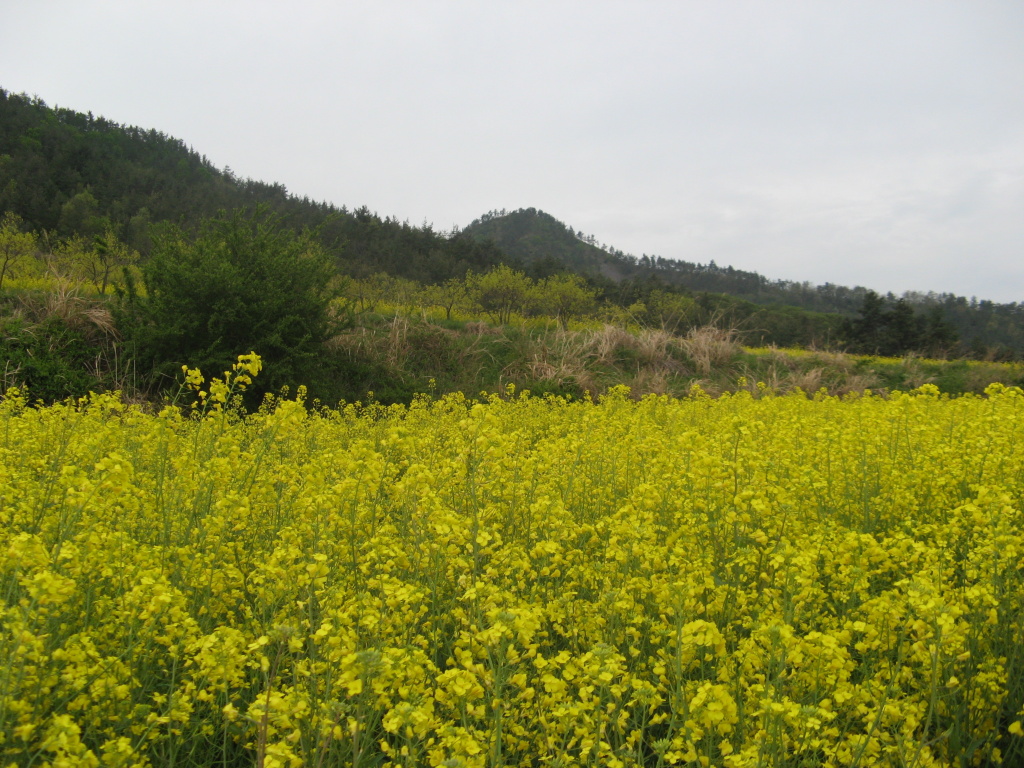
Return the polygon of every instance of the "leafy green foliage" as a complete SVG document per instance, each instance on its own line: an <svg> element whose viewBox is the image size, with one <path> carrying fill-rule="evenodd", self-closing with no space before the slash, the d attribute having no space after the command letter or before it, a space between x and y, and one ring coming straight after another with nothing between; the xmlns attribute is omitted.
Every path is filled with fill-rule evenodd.
<svg viewBox="0 0 1024 768"><path fill-rule="evenodd" d="M31 233L21 232L21 219L13 213L6 213L0 220L0 289L2 289L5 277L15 274L19 265L30 260L35 253L37 245L35 236Z"/></svg>
<svg viewBox="0 0 1024 768"><path fill-rule="evenodd" d="M504 265L481 275L473 275L467 280L469 293L475 303L498 324L507 324L514 313L521 313L525 308L532 286L532 281L523 273Z"/></svg>
<svg viewBox="0 0 1024 768"><path fill-rule="evenodd" d="M888 356L900 355L910 351L923 352L934 356L946 354L957 342L956 332L950 323L945 320L940 308L936 306L925 312L917 312L907 299L891 301L869 290L865 295L858 317L845 322L841 331L851 351Z"/></svg>
<svg viewBox="0 0 1024 768"><path fill-rule="evenodd" d="M549 270L551 261L559 262L585 277L609 301L624 309L641 302L650 311L652 291L694 296L703 307L714 305L718 315L692 318L688 321L702 324L715 320L741 327L748 342L787 345L827 345L836 342L841 318L853 319L872 291L866 288L769 279L758 273L734 268L645 255L636 258L574 230L543 211L529 208L512 211L492 211L466 227L463 234L492 243L531 273L534 269ZM924 325L919 335L907 324L882 338L854 340L858 349L885 349L894 354L911 351L1019 358L1024 356L1024 302L999 303L948 294L909 292L900 297L889 294L882 298L891 306L903 300ZM673 327L680 314L668 312L666 323Z"/></svg>
<svg viewBox="0 0 1024 768"><path fill-rule="evenodd" d="M349 210L291 195L283 185L238 178L228 169L221 170L181 141L157 131L119 125L98 116L49 107L41 100L0 90L0 213L9 211L24 219L24 229L51 243L81 238L76 254L65 248L73 270L58 261L49 262L78 279L91 279L101 293L137 252L143 262L152 250L156 231L163 222L173 222L191 238L219 211L264 204L296 238L312 229L340 272L369 284L383 284L378 275L429 285L457 285L468 273L483 274L502 264L538 282L570 272L579 275L609 315L684 333L687 326L715 323L740 329L747 344L834 345L842 319L855 317L868 289L771 280L755 272L644 255L637 258L598 242L534 208L488 213L462 231L441 232L377 215L365 207ZM951 326L962 342L952 353L1016 358L1024 355L1024 304L1000 304L944 294L910 294L903 297L930 324L910 350L950 349L943 325ZM520 305L523 311L551 313L563 321L590 303L583 295L572 310L541 309L537 290ZM458 290L440 290L433 303L450 314L463 299ZM104 251L104 244L116 244L124 248ZM899 332L897 338L911 338L914 334Z"/></svg>
<svg viewBox="0 0 1024 768"><path fill-rule="evenodd" d="M111 231L130 248L145 256L151 251L153 223L172 222L188 232L197 232L204 220L218 215L219 211L264 205L281 217L281 224L298 236L306 229L318 231L321 244L347 274L363 278L378 271L430 284L465 275L468 270L485 271L505 258L495 246L456 232L444 233L379 216L364 207L351 211L291 195L283 185L238 178L228 169L222 170L179 140L157 131L119 125L103 118L66 109L51 109L41 100L0 90L0 212L10 210L21 216L31 230L92 239Z"/></svg>
<svg viewBox="0 0 1024 768"><path fill-rule="evenodd" d="M579 275L563 273L550 276L538 281L533 291L533 303L538 313L555 317L565 330L570 319L586 316L596 310L596 293Z"/></svg>
<svg viewBox="0 0 1024 768"><path fill-rule="evenodd" d="M226 369L239 353L254 351L263 356L268 374L261 377L264 390L304 382L316 367L322 344L332 332L330 305L338 283L333 263L310 233L298 236L282 226L278 217L261 207L252 212L240 212L206 222L195 239L173 226L157 237L152 255L142 267L142 293L130 281L123 292L118 320L141 372L148 372L157 387L169 385L185 363L213 373Z"/></svg>
<svg viewBox="0 0 1024 768"><path fill-rule="evenodd" d="M31 400L50 403L84 395L97 386L97 380L87 371L99 351L87 341L82 333L71 328L57 317L52 317L41 323L29 324L20 319L8 317L0 320L0 392L12 387L22 387L26 389Z"/></svg>

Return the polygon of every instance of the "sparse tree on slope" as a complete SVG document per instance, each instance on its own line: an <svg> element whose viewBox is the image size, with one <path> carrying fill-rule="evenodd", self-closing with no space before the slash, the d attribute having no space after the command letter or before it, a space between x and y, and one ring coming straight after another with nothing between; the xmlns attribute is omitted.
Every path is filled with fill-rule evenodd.
<svg viewBox="0 0 1024 768"><path fill-rule="evenodd" d="M21 220L17 216L11 213L6 213L0 221L0 289L2 289L5 277L11 276L18 265L27 261L35 254L37 247L36 239L33 234L24 232L20 230Z"/></svg>

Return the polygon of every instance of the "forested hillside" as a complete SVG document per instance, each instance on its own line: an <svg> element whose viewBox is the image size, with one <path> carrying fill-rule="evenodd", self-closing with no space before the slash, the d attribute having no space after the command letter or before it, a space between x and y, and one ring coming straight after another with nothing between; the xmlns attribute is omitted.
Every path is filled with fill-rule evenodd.
<svg viewBox="0 0 1024 768"><path fill-rule="evenodd" d="M1018 357L1024 354L1024 326L1020 304L1003 305L948 295L878 296L865 289L770 280L757 273L648 256L636 257L602 244L536 209L488 213L461 231L441 232L380 216L364 207L350 210L291 194L282 185L238 178L184 143L159 131L119 125L100 117L46 105L42 100L0 90L0 209L11 256L0 271L0 286L27 265L37 271L49 269L89 281L101 294L138 268L155 280L151 262L158 240L199 238L209 222L241 210L262 210L276 226L316 243L340 275L348 278L357 304L391 280L413 281L403 294L426 297L451 313L450 297L502 264L536 284L535 295L510 302L500 318L550 312L563 324L566 316L551 297L554 277L577 274L590 306L585 316L597 321L631 324L681 334L693 327L710 324L736 329L747 344L843 349L868 353ZM15 242L30 235L36 255L17 264ZM482 303L469 302L467 311L487 311Z"/></svg>
<svg viewBox="0 0 1024 768"><path fill-rule="evenodd" d="M193 234L217 212L262 205L281 217L281 221L296 233L310 229L344 275L363 280L381 273L426 284L465 279L468 272L488 272L501 262L541 279L566 270L584 275L602 303L617 307L634 322L678 329L711 322L736 326L752 344L827 346L838 341L839 318L786 307L768 309L722 294L699 292L642 275L623 280L624 275L592 269L589 264L604 251L568 235L566 243L589 252L580 257L569 248L556 247L553 235L566 228L552 218L551 232L539 237L536 253L504 248L472 231L445 233L379 216L363 207L352 211L292 195L281 185L237 178L230 170L219 170L209 160L180 141L157 131L122 126L92 115L49 106L37 99L0 91L0 210L18 215L27 229L56 238L83 237L88 240L109 233L147 260L155 230L170 222Z"/></svg>
<svg viewBox="0 0 1024 768"><path fill-rule="evenodd" d="M765 307L793 307L816 313L835 313L851 319L867 307L873 312L878 308L868 288L770 279L758 273L710 263L703 264L648 255L632 256L611 246L599 244L596 239L561 222L545 212L530 208L513 211L493 211L472 222L465 231L481 241L493 240L502 251L527 263L546 263L550 258L582 273L614 283L659 284L696 293L720 294ZM960 341L959 353L980 355L989 354L1018 357L1024 354L1024 303L1001 303L949 294L910 292L898 297L890 293L881 298L887 312L893 313L893 325L908 305L926 326L941 318ZM846 344L856 346L857 340L847 333Z"/></svg>
<svg viewBox="0 0 1024 768"><path fill-rule="evenodd" d="M119 125L103 118L46 105L41 100L0 90L0 212L15 212L31 230L64 237L78 234L90 238L111 228L118 237L145 257L151 246L151 225L170 221L191 232L220 212L263 204L281 216L291 230L313 229L344 272L357 276L383 272L431 283L465 275L467 270L485 270L502 261L502 255L493 245L379 216L365 208L349 210L289 194L283 185L237 178L229 169L221 170L182 141L157 131Z"/></svg>

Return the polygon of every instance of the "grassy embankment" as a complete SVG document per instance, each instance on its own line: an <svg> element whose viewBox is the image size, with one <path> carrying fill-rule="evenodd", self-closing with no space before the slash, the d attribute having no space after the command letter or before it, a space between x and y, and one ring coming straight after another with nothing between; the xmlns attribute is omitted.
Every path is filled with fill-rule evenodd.
<svg viewBox="0 0 1024 768"><path fill-rule="evenodd" d="M698 328L680 336L661 329L611 325L597 318L572 322L564 329L551 317L516 318L501 326L479 315L455 311L449 319L440 310L378 306L375 311L350 314L345 327L329 344L326 354L335 358L333 368L345 371L345 380L314 394L327 402L364 400L371 394L381 402L409 402L417 392L463 392L471 395L506 390L509 385L538 394L597 396L614 386L628 385L636 397L647 393L685 395L696 385L711 394L742 389L815 392L823 387L834 395L866 390L906 390L931 383L947 394L980 393L992 381L1014 386L1024 383L1024 364L981 361L870 357L834 351L743 347L740 333L714 328ZM32 396L52 401L94 390L121 390L131 400L145 399L137 375L122 348L110 308L111 295L99 295L84 286L65 282L11 287L0 296L0 354L0 390L26 384Z"/></svg>
<svg viewBox="0 0 1024 768"><path fill-rule="evenodd" d="M868 390L907 390L931 383L947 394L981 393L992 381L1014 386L1024 383L1024 364L968 360L937 360L918 357L888 358L849 354L838 351L745 347L738 332L710 327L693 329L681 336L658 329L609 325L597 320L573 323L565 330L548 318L523 318L501 327L468 315L448 320L424 311L413 316L396 313L361 315L355 327L336 337L332 346L355 362L369 362L390 376L386 386L374 391L381 399L402 400L417 392L432 388L439 392L460 391L473 394L483 391L503 391L509 383L537 394L600 395L613 386L628 385L635 396L658 394L685 395L696 385L710 394L741 390L787 392L799 388L810 393L825 387L832 395Z"/></svg>

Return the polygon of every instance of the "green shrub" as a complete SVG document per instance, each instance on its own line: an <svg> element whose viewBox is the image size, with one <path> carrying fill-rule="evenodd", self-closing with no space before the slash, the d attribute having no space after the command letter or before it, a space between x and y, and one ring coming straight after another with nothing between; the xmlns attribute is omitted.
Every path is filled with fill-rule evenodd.
<svg viewBox="0 0 1024 768"><path fill-rule="evenodd" d="M97 389L99 382L89 371L100 351L86 340L82 333L71 328L59 318L53 317L33 325L17 318L0 319L0 385L3 390L13 386L26 388L31 400L50 403L87 394L92 389Z"/></svg>
<svg viewBox="0 0 1024 768"><path fill-rule="evenodd" d="M299 236L281 226L281 220L263 208L206 221L195 239L175 227L157 236L151 257L141 268L143 292L137 291L130 280L122 291L118 322L140 372L156 390L171 386L185 363L214 376L229 367L238 354L254 351L262 356L267 370L252 397L285 385L295 386L315 377L324 342L333 331L329 302L337 295L336 267L309 232Z"/></svg>

